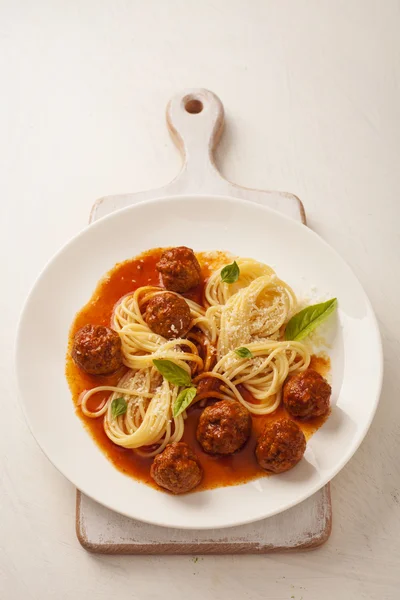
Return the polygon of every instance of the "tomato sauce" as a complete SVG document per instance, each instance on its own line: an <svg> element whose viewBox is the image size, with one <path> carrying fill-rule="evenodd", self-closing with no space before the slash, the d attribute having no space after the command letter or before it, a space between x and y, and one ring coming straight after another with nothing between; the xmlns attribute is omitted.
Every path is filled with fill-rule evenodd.
<svg viewBox="0 0 400 600"><path fill-rule="evenodd" d="M163 249L155 249L130 260L117 264L99 283L89 302L78 312L70 330L68 350L66 362L66 375L77 413L97 444L117 469L124 473L152 486L157 487L150 476L150 467L153 459L141 457L133 451L115 445L105 434L103 426L103 417L93 419L85 416L79 408L79 398L84 391L102 385L115 385L127 370L124 366L117 372L107 376L93 376L85 373L75 365L70 355L72 340L77 330L87 324L110 326L114 307L120 298L142 286L151 285L162 285L156 267ZM196 427L202 409L195 404L188 412L182 441L187 442L196 453L204 469L204 476L202 482L195 490L239 484L267 474L259 467L254 454L257 439L266 424L287 416L286 412L282 405L272 414L263 416L252 416L253 425L251 436L243 449L233 455L224 457L213 457L203 452L196 439ZM227 255L221 251L211 255L198 253L197 257L202 267L202 281L205 282L211 271L226 262ZM329 373L330 365L329 358L321 356L313 356L310 366L325 376ZM327 417L321 417L305 423L298 422L307 439L322 425ZM203 305L204 283L183 295ZM93 395L88 404L88 408L93 411L100 407L109 393ZM245 390L241 389L242 394L251 400L251 395Z"/></svg>

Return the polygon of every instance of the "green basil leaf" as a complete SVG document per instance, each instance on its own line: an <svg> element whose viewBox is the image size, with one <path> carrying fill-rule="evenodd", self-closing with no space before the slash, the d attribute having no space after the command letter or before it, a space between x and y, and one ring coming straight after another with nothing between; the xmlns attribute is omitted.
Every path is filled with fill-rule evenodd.
<svg viewBox="0 0 400 600"><path fill-rule="evenodd" d="M111 404L111 410L112 418L115 419L119 416L126 413L127 409L127 404L124 398L120 397L113 400Z"/></svg>
<svg viewBox="0 0 400 600"><path fill-rule="evenodd" d="M173 362L169 360L159 359L154 359L153 364L166 380L173 384L180 386L190 386L191 382L191 378L189 374L184 369Z"/></svg>
<svg viewBox="0 0 400 600"><path fill-rule="evenodd" d="M234 352L241 358L252 358L253 356L252 352L247 348L245 347L241 347L234 350Z"/></svg>
<svg viewBox="0 0 400 600"><path fill-rule="evenodd" d="M195 387L189 387L182 390L177 397L174 404L173 409L173 417L175 418L181 414L191 403L196 395L197 391Z"/></svg>
<svg viewBox="0 0 400 600"><path fill-rule="evenodd" d="M238 279L240 274L240 270L238 265L235 260L233 263L225 266L221 271L221 281L230 284L235 283Z"/></svg>
<svg viewBox="0 0 400 600"><path fill-rule="evenodd" d="M325 302L309 306L304 309L292 317L287 324L285 331L285 339L287 340L298 341L306 337L336 309L338 299L334 298Z"/></svg>

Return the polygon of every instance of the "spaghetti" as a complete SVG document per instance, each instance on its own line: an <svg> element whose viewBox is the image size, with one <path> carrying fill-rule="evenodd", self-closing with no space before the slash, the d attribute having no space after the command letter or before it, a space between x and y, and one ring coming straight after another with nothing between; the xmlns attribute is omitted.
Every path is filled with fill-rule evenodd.
<svg viewBox="0 0 400 600"><path fill-rule="evenodd" d="M252 341L257 338L264 338L279 337L279 332L282 327L290 318L294 312L297 303L293 290L273 273L255 278L248 286L241 289L235 294L231 296L225 305L221 307L220 327L218 343L218 358L220 359L230 351Z"/></svg>
<svg viewBox="0 0 400 600"><path fill-rule="evenodd" d="M176 397L178 388L163 380L158 372L154 367L150 368L130 371L119 381L118 386L100 386L86 392L83 396L81 402L82 412L87 416L95 418L104 415L104 429L110 440L122 447L132 449L147 448L140 453L145 456L153 456L163 450L167 444L181 439L184 431L183 415L171 419L171 408ZM92 395L101 391L108 391L112 393L101 409L92 413L87 406L88 401ZM123 398L127 404L126 413L113 418L112 411L112 402L118 398ZM151 449L145 447L155 446Z"/></svg>
<svg viewBox="0 0 400 600"><path fill-rule="evenodd" d="M267 265L249 258L242 258L238 257L236 260L240 273L238 280L234 283L230 284L223 282L221 278L221 272L226 264L223 264L211 274L206 285L205 292L205 299L209 306L218 306L226 304L229 299L241 289L248 286L253 280L261 276L274 274L274 270Z"/></svg>
<svg viewBox="0 0 400 600"><path fill-rule="evenodd" d="M219 380L220 388L212 397L239 402L255 415L263 415L273 412L280 403L282 386L289 373L305 370L310 364L310 355L305 345L299 342L283 342L284 327L296 310L297 301L293 290L277 276L272 268L255 260L238 257L236 261L240 271L237 281L231 284L221 281L221 271L224 265L219 265L210 275L204 290L204 306L182 296L189 306L191 319L190 329L184 337L167 339L152 331L146 322L145 313L148 302L156 296L167 293L163 288L148 285L140 287L117 302L112 317L112 327L121 340L123 363L129 370L115 386L98 386L85 392L81 398L81 411L89 418L103 418L104 431L112 442L122 447L134 450L145 456L153 456L161 452L167 444L181 439L184 432L186 410L174 417L174 406L183 387L164 379L152 362L156 359L168 360L196 381L207 375ZM110 392L109 396L97 410L90 411L89 399L98 392ZM113 402L122 398L127 408L121 415L113 412ZM246 357L238 356L235 350L246 345Z"/></svg>
<svg viewBox="0 0 400 600"><path fill-rule="evenodd" d="M220 379L223 385L222 389L226 394L226 398L237 399L253 414L268 414L276 410L280 403L282 386L288 375L295 371L299 372L307 369L310 363L310 355L304 344L297 342L275 341L262 340L248 343L246 347L252 355L248 358L241 358L232 350L221 358L210 374ZM248 402L240 391L241 384L257 402Z"/></svg>

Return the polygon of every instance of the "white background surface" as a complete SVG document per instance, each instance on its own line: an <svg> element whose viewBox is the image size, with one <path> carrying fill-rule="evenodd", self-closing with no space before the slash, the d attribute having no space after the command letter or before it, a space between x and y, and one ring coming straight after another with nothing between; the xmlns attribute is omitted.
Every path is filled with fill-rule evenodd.
<svg viewBox="0 0 400 600"><path fill-rule="evenodd" d="M400 224L399 194L400 180L400 3L390 0L300 0L294 1L236 0L60 1L0 0L0 153L2 282L0 300L1 330L0 376L2 416L0 490L0 598L49 600L131 598L149 600L167 592L173 598L214 599L312 600L355 599L394 600L399 598L400 496L399 484L400 350L399 292ZM164 125L164 108L170 96L183 87L208 87L220 96L227 111L227 125L217 158L225 176L250 187L279 189L299 194L306 207L309 224L343 255L355 271L369 295L379 318L385 353L385 378L381 403L370 433L352 461L333 482L334 522L332 536L326 545L313 553L251 557L200 558L196 563L191 557L96 557L85 554L74 534L74 489L46 460L29 433L17 402L12 353L16 322L25 297L40 269L59 246L86 224L91 205L98 196L159 186L171 179L179 169L179 159Z"/></svg>

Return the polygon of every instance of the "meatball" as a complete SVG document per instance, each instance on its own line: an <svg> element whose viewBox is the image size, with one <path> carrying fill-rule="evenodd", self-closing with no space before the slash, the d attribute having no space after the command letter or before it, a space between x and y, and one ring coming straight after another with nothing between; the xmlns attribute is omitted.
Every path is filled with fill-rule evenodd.
<svg viewBox="0 0 400 600"><path fill-rule="evenodd" d="M239 402L222 400L205 408L200 417L196 433L197 439L205 452L212 454L228 455L233 453L242 447L248 439L251 433L252 421L249 411L243 406Z"/></svg>
<svg viewBox="0 0 400 600"><path fill-rule="evenodd" d="M165 450L154 458L150 472L151 476L158 485L168 490L174 494L180 494L188 492L197 486L202 479L203 471L199 461L196 455L186 443L180 442L175 442L166 446Z"/></svg>
<svg viewBox="0 0 400 600"><path fill-rule="evenodd" d="M71 355L77 366L87 373L95 375L102 375L109 374L117 370L122 364L122 349L120 337L117 333L108 327L88 324L78 330L74 337Z"/></svg>
<svg viewBox="0 0 400 600"><path fill-rule="evenodd" d="M211 376L207 376L199 380L197 386L197 396L206 399L211 399L215 397L216 399L219 397L212 394L216 393L220 393L220 390L222 383L220 379Z"/></svg>
<svg viewBox="0 0 400 600"><path fill-rule="evenodd" d="M302 458L306 447L306 440L304 434L296 423L288 419L282 419L275 422L267 424L256 445L256 458L261 467L266 470L275 473L281 473L290 469L296 465Z"/></svg>
<svg viewBox="0 0 400 600"><path fill-rule="evenodd" d="M285 384L283 394L283 399L284 405L289 414L295 418L308 419L326 414L329 410L330 405L331 387L321 375L312 369L307 370L291 377Z"/></svg>
<svg viewBox="0 0 400 600"><path fill-rule="evenodd" d="M184 299L171 292L159 294L152 297L148 302L144 317L145 321L153 332L168 339L181 337L186 334L190 327L191 321L191 315L189 306Z"/></svg>
<svg viewBox="0 0 400 600"><path fill-rule="evenodd" d="M161 275L164 286L169 290L176 292L183 293L198 285L201 279L201 268L192 250L184 246L180 246L164 251L159 261L156 266Z"/></svg>

